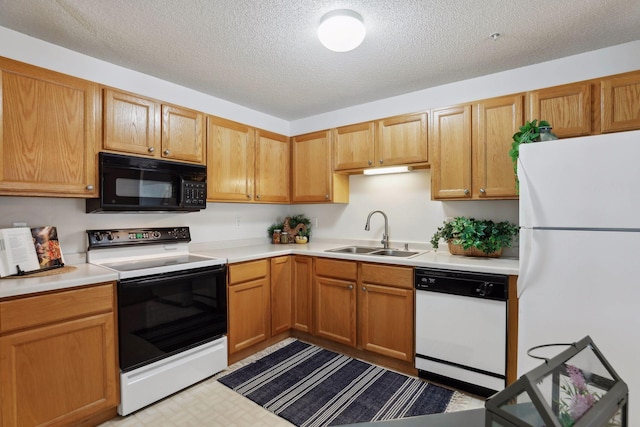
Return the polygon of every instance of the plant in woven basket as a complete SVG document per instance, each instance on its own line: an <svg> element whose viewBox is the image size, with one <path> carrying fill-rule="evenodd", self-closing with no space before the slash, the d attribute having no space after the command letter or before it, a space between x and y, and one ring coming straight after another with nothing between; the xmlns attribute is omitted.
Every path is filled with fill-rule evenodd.
<svg viewBox="0 0 640 427"><path fill-rule="evenodd" d="M452 220L444 223L434 234L431 239L431 243L434 249L439 248L439 241L442 240L461 246L466 250L474 248L486 254L490 254L500 252L503 247L510 247L514 238L518 233L518 226L507 221L503 221L497 223L491 220L477 220L473 218L463 217L457 217Z"/></svg>

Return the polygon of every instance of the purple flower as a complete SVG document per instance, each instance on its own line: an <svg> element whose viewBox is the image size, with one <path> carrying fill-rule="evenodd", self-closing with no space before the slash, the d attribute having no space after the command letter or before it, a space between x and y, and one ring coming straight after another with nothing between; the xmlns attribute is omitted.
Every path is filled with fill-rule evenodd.
<svg viewBox="0 0 640 427"><path fill-rule="evenodd" d="M596 400L593 395L588 393L574 395L569 404L569 408L570 414L573 420L577 420L589 410L594 404Z"/></svg>
<svg viewBox="0 0 640 427"><path fill-rule="evenodd" d="M587 393L587 388L586 384L585 379L580 369L571 365L567 365L567 371L569 375L571 381L574 386L579 392L583 393Z"/></svg>

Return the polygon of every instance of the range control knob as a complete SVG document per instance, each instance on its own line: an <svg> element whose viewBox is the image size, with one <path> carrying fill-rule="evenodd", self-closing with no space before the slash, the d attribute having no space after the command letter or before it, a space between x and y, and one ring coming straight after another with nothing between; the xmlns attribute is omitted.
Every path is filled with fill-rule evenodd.
<svg viewBox="0 0 640 427"><path fill-rule="evenodd" d="M110 241L114 240L114 237L112 233L110 232L108 232L107 235L107 239Z"/></svg>
<svg viewBox="0 0 640 427"><path fill-rule="evenodd" d="M152 232L152 238L157 239L161 237L161 233L157 230Z"/></svg>
<svg viewBox="0 0 640 427"><path fill-rule="evenodd" d="M101 233L97 232L95 233L94 234L94 239L98 242L102 241L103 239L103 237Z"/></svg>

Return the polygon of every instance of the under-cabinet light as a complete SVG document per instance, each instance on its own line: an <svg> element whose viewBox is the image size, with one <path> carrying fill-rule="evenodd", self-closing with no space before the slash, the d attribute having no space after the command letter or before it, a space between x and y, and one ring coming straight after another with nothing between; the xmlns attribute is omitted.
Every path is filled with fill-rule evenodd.
<svg viewBox="0 0 640 427"><path fill-rule="evenodd" d="M412 168L408 166L398 166L394 167L386 167L378 168L366 169L362 172L366 175L394 174L395 173L404 173L411 172Z"/></svg>

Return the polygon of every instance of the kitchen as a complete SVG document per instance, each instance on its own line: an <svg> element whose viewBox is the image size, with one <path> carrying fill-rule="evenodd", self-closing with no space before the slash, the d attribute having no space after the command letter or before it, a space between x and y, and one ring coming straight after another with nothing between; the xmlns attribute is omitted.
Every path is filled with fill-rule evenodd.
<svg viewBox="0 0 640 427"><path fill-rule="evenodd" d="M382 223L374 220L371 231L363 230L367 212L381 208L389 217L391 241L396 245L407 243L412 247L425 242L446 217L466 215L518 222L518 201L496 201L432 202L430 191L431 170L420 170L407 174L383 177L350 176L350 204L278 205L209 203L206 210L185 215L158 214L154 215L88 215L84 213L84 201L80 199L1 197L2 227L9 227L14 221L37 225L53 223L61 230L61 243L69 260L82 258L86 249L86 230L104 228L188 225L192 230L193 244L258 239L266 239L266 229L272 222L289 214L304 213L314 221L313 236L319 239L342 238L377 241L382 233ZM375 118L478 99L639 69L637 55L638 41L622 45L448 85L446 89L436 88L346 109L311 118L288 122L245 110L230 118L290 135L296 135L315 130ZM5 28L0 28L3 44L0 55L76 75L81 70L82 77L134 92L140 92L140 86L147 87L148 95L193 108L216 113L221 101L202 94L195 96L190 90L36 40ZM53 50L60 55L50 55Z"/></svg>

